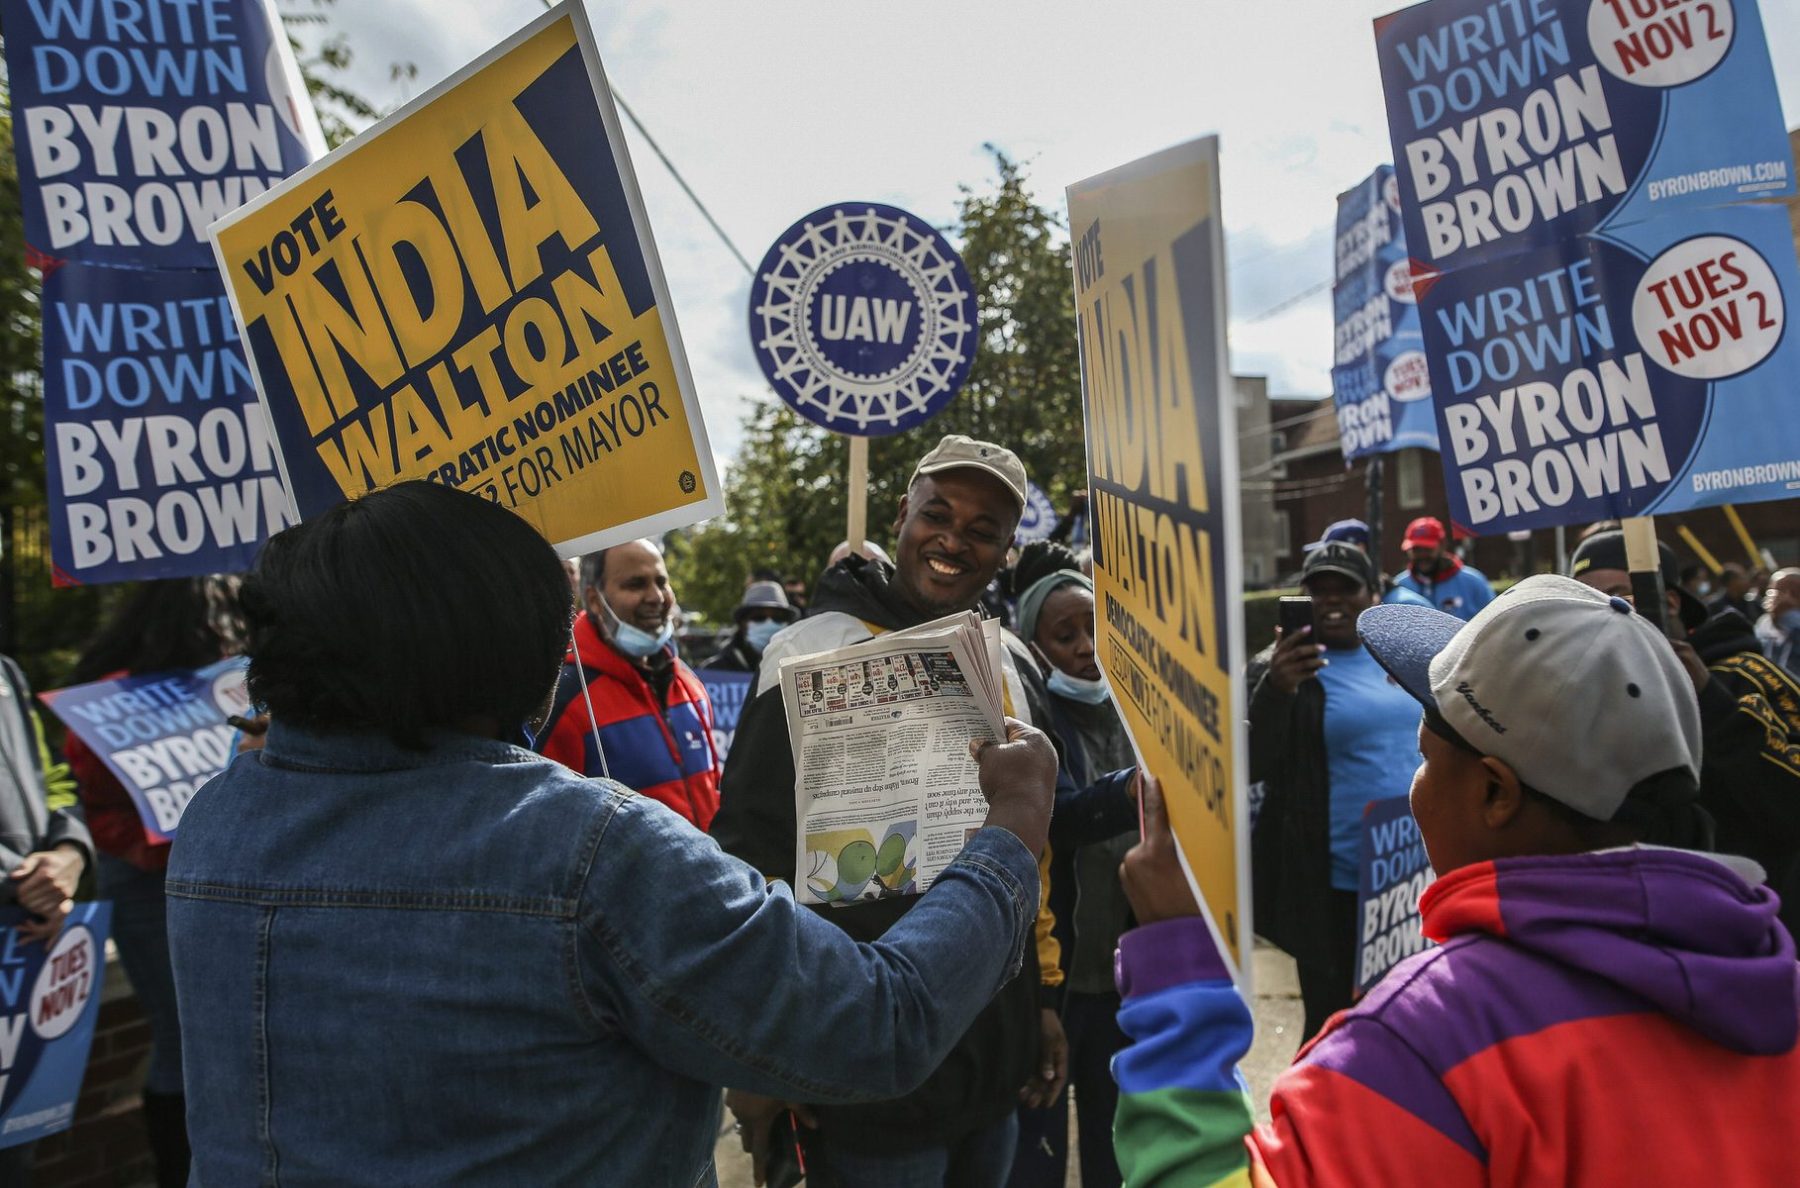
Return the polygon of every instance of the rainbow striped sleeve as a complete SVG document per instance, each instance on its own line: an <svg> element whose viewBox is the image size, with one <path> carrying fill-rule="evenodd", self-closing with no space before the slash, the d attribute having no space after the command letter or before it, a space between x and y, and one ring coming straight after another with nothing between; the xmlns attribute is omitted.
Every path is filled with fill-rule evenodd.
<svg viewBox="0 0 1800 1188"><path fill-rule="evenodd" d="M1253 1184L1245 1140L1253 1124L1252 1102L1237 1065L1249 1048L1253 1033L1252 1014L1232 982L1203 920L1192 916L1138 927L1121 938L1116 977L1123 1000L1118 1022L1131 1043L1113 1059L1113 1074L1122 1090L1115 1122L1115 1150L1127 1185L1196 1188Z"/></svg>

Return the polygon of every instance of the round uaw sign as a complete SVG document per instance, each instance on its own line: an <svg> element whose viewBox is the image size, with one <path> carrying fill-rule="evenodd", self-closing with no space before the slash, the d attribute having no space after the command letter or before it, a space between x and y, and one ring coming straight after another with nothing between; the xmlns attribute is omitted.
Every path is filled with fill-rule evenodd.
<svg viewBox="0 0 1800 1188"><path fill-rule="evenodd" d="M881 436L905 431L932 417L950 400L966 378L976 350L977 312L973 288L960 258L933 226L903 210L875 203L845 203L818 210L791 226L767 251L751 287L750 334L760 366L779 396L802 416L840 435Z"/></svg>
<svg viewBox="0 0 1800 1188"><path fill-rule="evenodd" d="M1028 481L1027 486L1027 500L1015 532L1014 544L1023 544L1048 539L1059 521L1054 504L1043 490Z"/></svg>

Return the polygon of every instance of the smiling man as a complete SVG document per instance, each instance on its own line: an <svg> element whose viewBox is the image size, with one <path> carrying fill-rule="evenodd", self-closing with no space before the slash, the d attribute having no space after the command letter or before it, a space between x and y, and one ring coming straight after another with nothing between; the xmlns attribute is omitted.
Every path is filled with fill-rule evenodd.
<svg viewBox="0 0 1800 1188"><path fill-rule="evenodd" d="M538 752L590 777L605 775L665 804L704 831L717 810L719 770L712 739L712 712L703 684L675 653L673 634L675 599L660 550L650 540L638 540L587 555L581 562L581 611L572 630L575 648L565 660L547 727L536 741Z"/></svg>
<svg viewBox="0 0 1800 1188"><path fill-rule="evenodd" d="M1295 957L1305 1010L1305 1036L1316 1034L1331 1014L1352 1002L1359 836L1364 809L1372 801L1405 794L1416 757L1417 705L1379 667L1356 636L1356 618L1376 601L1379 578L1368 554L1348 543L1329 542L1307 555L1301 584L1314 601L1314 627L1278 641L1253 661L1249 671L1251 778L1265 793L1253 832L1256 930Z"/></svg>
<svg viewBox="0 0 1800 1188"><path fill-rule="evenodd" d="M826 651L975 607L1003 561L1025 503L1028 476L1016 454L1001 446L951 434L919 461L896 515L894 564L850 555L821 575L808 617L776 635L764 652L757 694L744 709L723 778L721 808L710 832L723 848L773 879L794 881L796 819L794 766L777 680L782 659ZM1001 1188L1012 1160L1021 1089L1059 1092L1064 1065L1042 1068L1038 1056L1041 1041L1060 1051L1061 1031L1054 1012L1040 1012L1040 985L1060 986L1061 974L1047 916L1039 914L1039 946L922 1087L901 1100L866 1105L797 1110L806 1123L808 1181L826 1186L941 1183L978 1188ZM1047 721L1043 691L1024 645L1008 634L1001 654L1010 713L1025 720ZM918 901L910 896L815 910L859 940L876 941ZM729 1098L745 1140L760 1164L778 1103L733 1093ZM770 978L788 977L788 970L771 969Z"/></svg>

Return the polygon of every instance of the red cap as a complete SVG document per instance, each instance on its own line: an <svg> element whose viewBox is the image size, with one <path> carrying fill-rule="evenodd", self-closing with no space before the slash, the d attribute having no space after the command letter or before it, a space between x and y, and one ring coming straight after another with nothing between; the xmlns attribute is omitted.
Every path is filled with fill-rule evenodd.
<svg viewBox="0 0 1800 1188"><path fill-rule="evenodd" d="M1419 547L1433 548L1442 546L1445 538L1444 528L1437 519L1430 517L1422 517L1409 522L1402 543L1403 551Z"/></svg>

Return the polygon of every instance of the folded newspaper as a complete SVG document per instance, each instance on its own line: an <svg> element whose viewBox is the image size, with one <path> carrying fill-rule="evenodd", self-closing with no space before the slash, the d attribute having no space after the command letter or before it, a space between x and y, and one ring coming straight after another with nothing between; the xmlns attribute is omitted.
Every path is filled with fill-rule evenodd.
<svg viewBox="0 0 1800 1188"><path fill-rule="evenodd" d="M1004 693L999 622L966 612L832 651L782 660L779 677L797 776L796 897L803 903L838 904L924 892L984 822L988 809L968 747L971 739L1004 739Z"/></svg>

